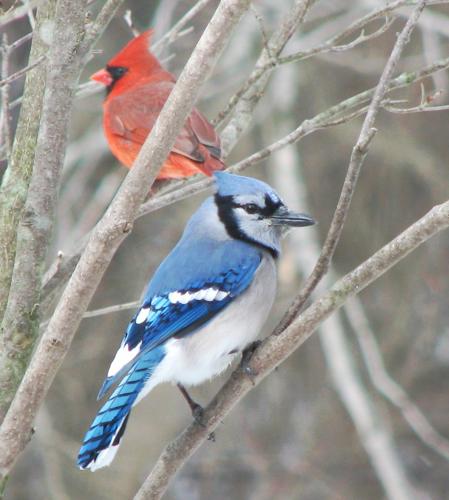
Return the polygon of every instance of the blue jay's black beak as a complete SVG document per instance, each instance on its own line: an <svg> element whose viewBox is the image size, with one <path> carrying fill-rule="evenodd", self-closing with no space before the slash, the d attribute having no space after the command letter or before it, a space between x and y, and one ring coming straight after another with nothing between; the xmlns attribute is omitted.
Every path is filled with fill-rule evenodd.
<svg viewBox="0 0 449 500"><path fill-rule="evenodd" d="M270 218L272 221L273 225L279 225L295 227L301 227L313 225L317 222L309 215L303 213L299 213L291 212L283 205L278 208Z"/></svg>

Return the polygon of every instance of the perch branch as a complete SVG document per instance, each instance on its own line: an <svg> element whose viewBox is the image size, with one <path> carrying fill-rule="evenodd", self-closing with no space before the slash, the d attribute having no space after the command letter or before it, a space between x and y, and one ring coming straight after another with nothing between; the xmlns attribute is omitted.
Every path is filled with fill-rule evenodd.
<svg viewBox="0 0 449 500"><path fill-rule="evenodd" d="M413 250L439 232L449 227L449 201L433 208L425 215L355 269L336 282L333 287L310 306L278 335L270 335L254 353L249 363L252 375L251 379L238 368L232 375L205 410L201 426L194 421L173 441L166 446L151 472L133 500L155 500L161 498L169 482L188 459L217 427L225 417L242 398L311 336L318 326L343 305L349 297L357 294L409 254Z"/></svg>

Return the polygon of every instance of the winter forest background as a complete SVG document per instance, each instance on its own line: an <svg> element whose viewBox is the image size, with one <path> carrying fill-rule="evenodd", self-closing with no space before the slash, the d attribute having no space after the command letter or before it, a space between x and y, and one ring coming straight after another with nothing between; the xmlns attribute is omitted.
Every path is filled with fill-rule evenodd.
<svg viewBox="0 0 449 500"><path fill-rule="evenodd" d="M449 236L446 230L429 240L326 320L315 334L244 398L218 428L216 442L206 441L171 482L165 497L170 500L253 499L445 499L449 490ZM298 231L286 240L280 267L279 294L264 335L272 331L312 270L328 231L371 95L361 98L361 93L376 86L399 35L418 2L258 0L254 1L234 30L196 104L210 120L219 117L233 95L246 83L261 53L282 33L282 23L297 16L297 25L280 56L295 54L294 61L265 69L261 78L249 83L245 94L218 127L229 155L226 160L229 166L278 141L302 125L298 140L245 169L245 173L271 183L291 207L312 214L320 223L311 230ZM369 148L330 272L312 295L312 300L435 206L448 200L449 182L448 167L449 9L445 2L428 1L393 73L402 76L402 88L388 92L381 102ZM75 458L83 436L99 406L96 395L131 315L132 308L84 319L37 416L34 435L12 471L5 492L5 499L61 500L74 499L107 500L133 498L163 449L192 420L186 404L173 386L159 387L133 411L121 448L112 466L93 474L76 469ZM61 263L83 244L83 238L101 218L127 173L110 154L101 127L103 92L92 93L90 84L74 101L51 242L46 258L46 270L59 256ZM140 217L114 256L89 306L89 311L138 300L151 274L179 237L186 221L206 195L202 192ZM119 6L79 77L81 85L134 35L124 15L129 8L134 29L141 31L153 26L156 43L194 6L194 2L176 0L91 2L84 7L91 23L105 3ZM24 77L3 81L28 65L30 39L10 51L5 48L31 31L36 22L36 7L58 3L52 0L6 3L0 22L2 37L2 131L0 147L1 174L5 172L20 108ZM171 40L159 45L158 55L178 77L219 2L202 0L200 9ZM65 279L41 299L40 320L43 331L61 294ZM195 398L206 405L230 374L192 391ZM225 132L230 119L241 119L242 134L235 138ZM237 114L247 105L251 119ZM270 76L265 89L255 87ZM424 70L423 78L407 72ZM30 74L46 64L42 60ZM337 111L331 107L346 101Z"/></svg>

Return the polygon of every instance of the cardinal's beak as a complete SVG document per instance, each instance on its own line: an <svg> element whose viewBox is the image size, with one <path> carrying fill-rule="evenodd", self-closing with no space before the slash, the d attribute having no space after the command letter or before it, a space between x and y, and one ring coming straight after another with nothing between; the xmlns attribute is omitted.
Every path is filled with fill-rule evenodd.
<svg viewBox="0 0 449 500"><path fill-rule="evenodd" d="M90 79L106 86L112 85L113 79L109 72L105 69L102 69L91 75Z"/></svg>

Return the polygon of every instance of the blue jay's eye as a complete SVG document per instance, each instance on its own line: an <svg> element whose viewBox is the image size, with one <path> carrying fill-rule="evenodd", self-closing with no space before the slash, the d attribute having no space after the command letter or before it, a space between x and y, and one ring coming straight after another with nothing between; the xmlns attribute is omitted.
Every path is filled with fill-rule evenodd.
<svg viewBox="0 0 449 500"><path fill-rule="evenodd" d="M257 213L260 211L259 207L255 204L249 203L251 204L245 204L243 207L247 213L252 214Z"/></svg>

